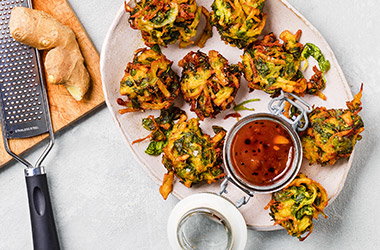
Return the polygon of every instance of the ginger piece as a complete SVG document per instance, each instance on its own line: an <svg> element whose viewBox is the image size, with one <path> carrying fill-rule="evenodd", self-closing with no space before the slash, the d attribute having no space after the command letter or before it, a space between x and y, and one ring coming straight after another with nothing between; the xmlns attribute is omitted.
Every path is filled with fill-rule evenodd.
<svg viewBox="0 0 380 250"><path fill-rule="evenodd" d="M76 101L80 101L89 89L90 83L90 76L84 64L84 59L82 55L74 33L70 28L62 24L45 12L23 7L15 7L12 11L11 18L9 24L11 34L14 39L22 43L36 48L39 50L48 50L44 63L46 75L47 84L63 84Z"/></svg>

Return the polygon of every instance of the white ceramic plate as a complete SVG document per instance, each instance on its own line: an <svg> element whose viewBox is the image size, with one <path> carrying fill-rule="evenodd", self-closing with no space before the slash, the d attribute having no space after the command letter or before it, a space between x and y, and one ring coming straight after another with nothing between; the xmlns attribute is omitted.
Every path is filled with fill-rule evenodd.
<svg viewBox="0 0 380 250"><path fill-rule="evenodd" d="M143 153L149 142L144 142L132 145L132 141L146 136L149 132L142 128L141 119L151 114L158 115L160 111L140 112L121 115L117 112L121 107L116 103L116 99L120 97L119 90L119 82L123 76L126 65L132 58L135 50L144 46L141 36L139 31L131 29L128 22L129 14L125 13L123 5L119 11L106 37L101 54L101 70L104 93L108 107L114 118L117 125L121 130L129 146L139 162L157 184L157 195L159 195L158 187L166 170L161 163L161 157L150 156ZM269 16L264 34L271 31L278 35L285 29L295 32L300 28L303 32L300 43L311 42L319 46L331 64L331 70L326 74L327 86L323 93L328 97L326 102L315 96L304 97L308 102L317 106L341 108L345 107L345 102L353 97L340 67L331 49L320 33L299 13L284 0L268 0L265 9ZM343 187L348 172L351 166L352 157L348 160L342 160L332 167L322 167L317 165L309 166L305 159L301 171L324 186L328 192L330 204L337 196ZM273 222L264 207L270 199L270 195L255 195L249 203L240 209L246 221L247 225L258 230L272 230L279 229L278 225L273 227ZM233 64L239 62L243 51L223 43L214 27L214 35L201 50L207 52L212 49L216 49ZM242 77L242 85L237 94L236 103L253 98L260 98L262 101L249 104L259 112L268 112L267 107L270 96L262 91L248 92L246 80ZM187 188L177 181L174 185L173 194L181 199L193 193L206 192L218 192L220 182L212 185L198 185L191 188ZM180 74L180 70L176 63L190 51L200 49L196 47L180 49L175 45L163 49L163 53L172 61L174 70ZM228 130L237 120L233 118L223 119L230 111L226 111L218 115L216 119L208 119L200 124L205 132L211 134L211 125L216 124L221 126ZM234 201L238 200L244 194L235 187L229 187L228 198ZM181 101L180 106L187 111L188 117L195 117L194 113L189 111L189 106ZM198 4L202 5L209 9L212 1L198 1ZM250 111L239 112L244 116L253 113Z"/></svg>

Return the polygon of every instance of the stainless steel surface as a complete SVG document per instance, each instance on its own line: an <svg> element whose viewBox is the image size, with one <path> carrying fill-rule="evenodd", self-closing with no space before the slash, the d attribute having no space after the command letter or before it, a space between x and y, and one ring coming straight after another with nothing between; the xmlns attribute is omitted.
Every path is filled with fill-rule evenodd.
<svg viewBox="0 0 380 250"><path fill-rule="evenodd" d="M48 145L41 156L37 161L34 167L39 167L52 147L54 139L53 134L49 109L44 80L41 67L40 56L38 50L15 41L11 36L9 28L9 22L12 9L17 6L31 7L31 1L23 0L0 0L0 88L1 110L0 115L2 126L3 137L6 151L20 162L30 168L33 167L31 163L17 155L10 149L8 139L23 138L33 137L45 133L49 133L50 139Z"/></svg>
<svg viewBox="0 0 380 250"><path fill-rule="evenodd" d="M292 125L293 128L298 131L303 131L307 129L309 122L308 118L308 114L312 111L312 107L305 101L300 97L294 94L290 93L285 94L282 90L280 96L272 99L268 105L268 108L271 113L282 118ZM296 110L300 114L295 114L290 118L284 115L284 109L286 103L290 103L292 107L298 109Z"/></svg>
<svg viewBox="0 0 380 250"><path fill-rule="evenodd" d="M248 192L247 195L249 196L244 196L237 201L234 205L238 208L239 208L244 205L248 203L250 199L254 194L254 192ZM228 193L227 189L228 185L229 182L233 182L232 181L230 177L226 177L221 184L220 187L221 188L219 194L221 196L223 196L223 194L227 194Z"/></svg>
<svg viewBox="0 0 380 250"><path fill-rule="evenodd" d="M0 93L2 101L2 118L5 125L5 133L8 138L26 138L48 132L50 120L47 107L42 84L42 77L38 51L28 46L20 44L11 37L8 25L12 8L16 6L21 6L28 7L26 0L10 1L0 1L0 26L1 30L0 39Z"/></svg>
<svg viewBox="0 0 380 250"><path fill-rule="evenodd" d="M43 166L39 166L41 167L29 168L24 169L25 176L28 177L39 175L46 174L45 168Z"/></svg>
<svg viewBox="0 0 380 250"><path fill-rule="evenodd" d="M278 116L272 114L264 113L258 113L245 117L235 124L227 134L224 146L223 152L224 156L223 159L225 168L227 172L228 181L232 183L246 193L251 196L257 193L271 193L277 191L281 189L288 184L295 178L299 171L301 167L302 161L302 148L301 141L297 133L289 123L282 118ZM269 120L277 123L283 127L287 131L291 137L295 148L295 157L292 164L291 168L280 180L269 186L258 186L247 183L244 179L237 174L232 165L230 154L231 150L231 145L234 138L237 132L245 125L253 121L257 121L258 120Z"/></svg>

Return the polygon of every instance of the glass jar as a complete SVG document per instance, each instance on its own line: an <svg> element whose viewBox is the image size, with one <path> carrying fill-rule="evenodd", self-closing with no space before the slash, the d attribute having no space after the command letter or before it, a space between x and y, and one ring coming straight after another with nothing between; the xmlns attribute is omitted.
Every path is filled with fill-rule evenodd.
<svg viewBox="0 0 380 250"><path fill-rule="evenodd" d="M238 121L229 131L226 136L224 147L223 160L227 176L221 184L221 189L219 194L209 193L200 193L188 196L179 202L173 210L169 218L168 225L168 233L169 241L173 249L244 249L247 238L247 227L244 219L238 208L248 203L249 199L256 194L266 194L275 192L287 186L298 175L302 162L302 146L300 138L297 132L305 130L308 126L308 120L307 115L311 110L311 106L297 96L290 94L281 93L279 97L272 99L269 105L269 109L270 113L260 113L247 116ZM281 126L283 130L287 132L294 148L294 152L291 165L284 175L279 179L269 185L255 185L249 182L238 174L231 159L231 146L235 137L241 128L250 123L257 121L271 121ZM227 192L226 190L229 183L233 184L247 194L235 203L224 196ZM284 115L284 108L286 102L290 103L296 110L295 115L291 117Z"/></svg>

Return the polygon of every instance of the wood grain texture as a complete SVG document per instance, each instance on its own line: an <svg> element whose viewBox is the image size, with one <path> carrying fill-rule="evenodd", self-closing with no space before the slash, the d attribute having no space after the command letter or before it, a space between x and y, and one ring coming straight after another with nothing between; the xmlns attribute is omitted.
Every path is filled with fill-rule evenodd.
<svg viewBox="0 0 380 250"><path fill-rule="evenodd" d="M97 107L104 103L104 98L102 90L99 62L99 55L93 44L89 38L84 28L76 16L71 7L66 0L33 0L34 8L48 13L64 24L70 27L75 33L88 70L91 77L91 88L82 101L78 102L73 99L64 86L58 85L48 85L47 90L53 127L54 131L56 132L89 113ZM48 135L42 135L32 138L10 140L11 149L18 154L25 152L43 140ZM3 143L0 143L0 168L13 159L5 151Z"/></svg>

